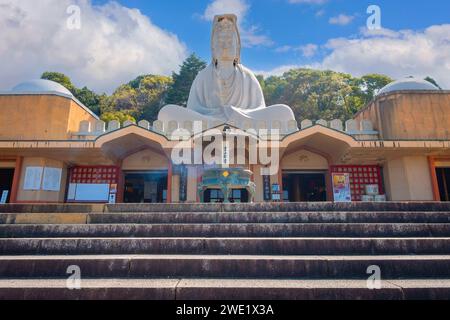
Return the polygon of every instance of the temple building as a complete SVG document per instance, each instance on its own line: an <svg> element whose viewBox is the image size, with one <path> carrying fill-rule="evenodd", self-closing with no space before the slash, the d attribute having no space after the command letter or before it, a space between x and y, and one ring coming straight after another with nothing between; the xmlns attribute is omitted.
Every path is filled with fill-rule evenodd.
<svg viewBox="0 0 450 320"><path fill-rule="evenodd" d="M173 202L224 202L222 189L213 181L209 187L204 173L214 166L204 164L174 165L172 159L172 151L181 141L172 139L177 128L193 129L190 121L165 123L161 121L118 124L114 121L106 125L61 85L45 80L37 80L20 84L11 91L0 94L0 192L3 202L14 203L114 202L150 203ZM244 174L244 184L230 187L229 201L248 202L252 197L245 181L246 176L254 186L254 201L334 201L332 173L348 173L352 201L364 200L366 185L379 185L379 195L385 195L387 201L450 201L450 92L439 90L424 81L408 79L392 84L383 89L373 101L347 122L302 120L297 127L281 129L279 121L258 121L261 128L280 128L278 172L269 176L262 175L261 163L232 164L218 172L231 174L238 168L237 175ZM221 132L234 127L229 124L217 124L216 128Z"/></svg>
<svg viewBox="0 0 450 320"><path fill-rule="evenodd" d="M295 120L292 110L284 105L266 106L260 86L252 72L240 63L240 39L235 15L215 17L212 41L212 62L194 81L187 108L172 105L163 107L156 122L141 121L137 123L113 121L107 124L80 102L63 86L47 80L33 80L18 85L10 91L0 92L0 203L150 203L251 202L277 201L284 202L363 201L450 201L450 91L440 90L428 82L412 78L400 80L383 88L374 99L351 119L344 123L340 120L305 119Z"/></svg>

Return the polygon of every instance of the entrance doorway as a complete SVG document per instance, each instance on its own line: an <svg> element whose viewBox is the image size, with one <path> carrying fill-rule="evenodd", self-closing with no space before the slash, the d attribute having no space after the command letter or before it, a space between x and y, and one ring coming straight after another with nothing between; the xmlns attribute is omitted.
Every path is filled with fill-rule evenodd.
<svg viewBox="0 0 450 320"><path fill-rule="evenodd" d="M6 197L6 203L9 203L11 195L13 181L14 173L15 169L0 169L0 199L4 197L4 195L8 195Z"/></svg>
<svg viewBox="0 0 450 320"><path fill-rule="evenodd" d="M323 202L327 201L326 176L325 172L285 172L283 175L283 200L289 202Z"/></svg>
<svg viewBox="0 0 450 320"><path fill-rule="evenodd" d="M440 197L441 201L449 202L450 200L450 168L437 168L436 170L438 182Z"/></svg>
<svg viewBox="0 0 450 320"><path fill-rule="evenodd" d="M204 197L204 201L207 203L223 203L224 201L224 197L223 192L219 189L207 189L205 192ZM248 203L249 201L249 194L247 190L245 189L233 189L230 195L230 199L229 199L231 203Z"/></svg>
<svg viewBox="0 0 450 320"><path fill-rule="evenodd" d="M125 173L124 203L167 203L167 187L168 171L152 171L150 172L131 172Z"/></svg>

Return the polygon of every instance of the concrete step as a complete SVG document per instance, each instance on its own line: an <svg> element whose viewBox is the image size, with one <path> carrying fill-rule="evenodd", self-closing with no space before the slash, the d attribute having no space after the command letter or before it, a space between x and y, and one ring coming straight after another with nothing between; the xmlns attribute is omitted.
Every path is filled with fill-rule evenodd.
<svg viewBox="0 0 450 320"><path fill-rule="evenodd" d="M141 224L92 224L70 225L53 225L49 224L37 225L0 225L0 238L50 238L54 237L65 238L81 238L85 237L94 238L117 237L220 237L228 238L237 237L368 237L450 237L450 224L338 224L334 223L310 224L287 224L283 223L277 224L222 224L155 224L151 225Z"/></svg>
<svg viewBox="0 0 450 320"><path fill-rule="evenodd" d="M333 212L382 211L439 211L450 212L450 203L441 202L402 202L368 203L359 202L349 203L342 203L323 202L319 203L266 203L244 204L200 204L196 203L186 204L118 204L113 205L93 204L10 204L0 205L0 212L7 213L50 213L67 212L80 213L103 212L310 212L335 211Z"/></svg>
<svg viewBox="0 0 450 320"><path fill-rule="evenodd" d="M450 212L327 212L247 212L225 213L141 213L89 214L87 223L184 223L450 223Z"/></svg>
<svg viewBox="0 0 450 320"><path fill-rule="evenodd" d="M450 255L414 256L225 256L189 255L99 255L95 256L0 256L0 278L67 278L67 270L70 265L80 266L82 277L87 278L209 278L218 277L223 278L262 279L368 279L367 268L373 265L380 266L382 277L391 279L420 278L450 278Z"/></svg>
<svg viewBox="0 0 450 320"><path fill-rule="evenodd" d="M22 238L20 239L0 239L0 252L4 255L46 255L119 254L182 254L271 255L367 255L374 254L379 255L444 254L450 254L450 238L94 238Z"/></svg>
<svg viewBox="0 0 450 320"><path fill-rule="evenodd" d="M385 212L381 211L367 212L325 212L237 212L233 213L227 212L200 212L196 213L190 212L181 212L115 213L7 213L0 214L0 224L118 224L171 224L200 223L204 224L219 223L450 223L450 212Z"/></svg>
<svg viewBox="0 0 450 320"><path fill-rule="evenodd" d="M366 280L251 280L236 279L232 280L224 279L121 279L84 279L81 283L81 290L68 290L65 280L38 280L32 279L26 280L14 279L12 280L0 280L0 299L45 299L49 300L76 299L107 300L105 299L136 300L235 300L318 300L322 299L331 300L346 300L367 299L390 300L413 299L450 299L450 280L383 280L381 290L368 290Z"/></svg>

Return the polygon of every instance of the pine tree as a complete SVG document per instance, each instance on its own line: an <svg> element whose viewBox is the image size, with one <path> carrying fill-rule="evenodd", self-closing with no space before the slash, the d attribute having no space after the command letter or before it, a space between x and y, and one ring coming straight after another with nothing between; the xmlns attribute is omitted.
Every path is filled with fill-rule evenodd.
<svg viewBox="0 0 450 320"><path fill-rule="evenodd" d="M166 104L173 104L182 106L186 106L192 84L195 78L200 71L206 67L206 63L194 54L192 54L186 59L180 67L179 73L172 73L173 83L169 89L166 100Z"/></svg>

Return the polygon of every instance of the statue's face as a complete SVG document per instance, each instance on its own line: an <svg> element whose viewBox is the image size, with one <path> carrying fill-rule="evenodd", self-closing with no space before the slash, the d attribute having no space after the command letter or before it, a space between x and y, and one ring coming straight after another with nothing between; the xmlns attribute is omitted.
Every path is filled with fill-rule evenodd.
<svg viewBox="0 0 450 320"><path fill-rule="evenodd" d="M231 61L237 58L237 54L238 46L236 33L234 29L234 25L233 22L225 18L220 20L216 31L213 45L215 56L220 60Z"/></svg>

